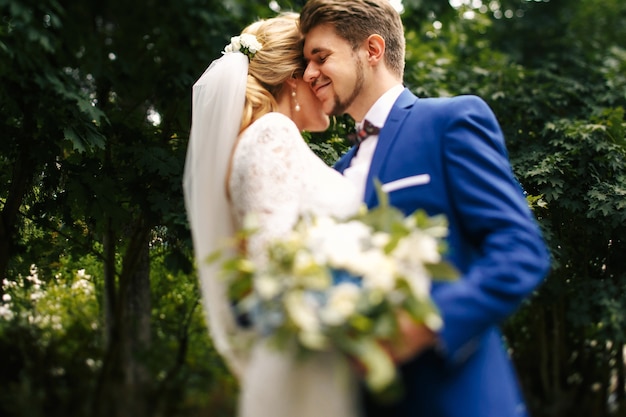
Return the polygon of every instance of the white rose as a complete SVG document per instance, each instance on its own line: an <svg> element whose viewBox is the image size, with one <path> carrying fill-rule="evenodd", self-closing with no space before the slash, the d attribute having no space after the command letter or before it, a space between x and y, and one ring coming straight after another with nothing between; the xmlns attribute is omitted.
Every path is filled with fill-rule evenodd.
<svg viewBox="0 0 626 417"><path fill-rule="evenodd" d="M328 340L321 332L317 331L304 331L299 334L299 338L302 344L310 349L317 350L324 350L328 345Z"/></svg>
<svg viewBox="0 0 626 417"><path fill-rule="evenodd" d="M399 270L401 275L405 277L410 287L413 294L417 299L429 296L431 280L429 276L424 268L420 266L410 265L400 265Z"/></svg>
<svg viewBox="0 0 626 417"><path fill-rule="evenodd" d="M232 49L230 50L235 51L239 51L241 48L241 37L239 36L233 36L235 37L231 37L231 41L230 45Z"/></svg>
<svg viewBox="0 0 626 417"><path fill-rule="evenodd" d="M428 263L437 263L441 261L441 256L439 252L438 243L436 239L421 232L414 232L400 240L393 252L393 256L397 258L408 262L417 264Z"/></svg>
<svg viewBox="0 0 626 417"><path fill-rule="evenodd" d="M261 49L261 45L257 40L255 36L250 34L242 34L240 38L240 42L242 46L247 48L250 53L254 54Z"/></svg>
<svg viewBox="0 0 626 417"><path fill-rule="evenodd" d="M387 292L395 288L397 272L398 272L396 263L393 259L386 255L381 250L373 249L367 252L362 261L360 266L362 269L363 284L366 288L377 289Z"/></svg>
<svg viewBox="0 0 626 417"><path fill-rule="evenodd" d="M312 225L306 224L302 226L302 230L297 230L305 236L304 243L315 257L317 262L324 265L327 261L327 253L326 242L328 238L328 235L332 229L336 224L332 218L326 217L317 217Z"/></svg>
<svg viewBox="0 0 626 417"><path fill-rule="evenodd" d="M263 274L255 278L254 283L255 288L260 297L265 300L269 300L279 294L281 288L278 280L271 276Z"/></svg>
<svg viewBox="0 0 626 417"><path fill-rule="evenodd" d="M294 260L294 264L293 266L295 275L300 275L305 274L309 271L316 266L315 260L311 254L308 251L302 250L297 251Z"/></svg>
<svg viewBox="0 0 626 417"><path fill-rule="evenodd" d="M316 332L319 330L320 326L319 320L316 314L316 309L311 300L306 298L304 292L296 291L286 294L284 301L286 310L289 316L296 325L304 332Z"/></svg>
<svg viewBox="0 0 626 417"><path fill-rule="evenodd" d="M391 238L389 234L388 233L380 232L376 232L372 237L371 241L373 245L379 248L383 248L384 247L390 242Z"/></svg>
<svg viewBox="0 0 626 417"><path fill-rule="evenodd" d="M356 285L352 283L341 283L331 289L327 303L321 313L322 318L326 324L333 326L343 324L350 316L354 314L360 295L360 288Z"/></svg>
<svg viewBox="0 0 626 417"><path fill-rule="evenodd" d="M439 315L435 314L428 314L424 319L425 325L430 329L434 331L438 331L438 330L442 329L444 324L442 319Z"/></svg>
<svg viewBox="0 0 626 417"><path fill-rule="evenodd" d="M364 255L364 243L369 242L372 231L369 227L360 222L352 221L347 223L338 224L330 230L326 237L325 245L324 249L330 262L333 267L346 269L352 272L357 272L352 268L358 268Z"/></svg>

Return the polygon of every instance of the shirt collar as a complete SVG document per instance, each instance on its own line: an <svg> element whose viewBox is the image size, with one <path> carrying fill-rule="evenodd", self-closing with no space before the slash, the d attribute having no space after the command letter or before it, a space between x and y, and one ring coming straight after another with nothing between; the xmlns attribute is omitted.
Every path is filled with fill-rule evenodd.
<svg viewBox="0 0 626 417"><path fill-rule="evenodd" d="M396 100L404 90L404 86L402 84L398 84L385 92L373 105L366 114L364 120L366 119L376 126L382 128ZM362 122L358 122L356 126L360 126Z"/></svg>

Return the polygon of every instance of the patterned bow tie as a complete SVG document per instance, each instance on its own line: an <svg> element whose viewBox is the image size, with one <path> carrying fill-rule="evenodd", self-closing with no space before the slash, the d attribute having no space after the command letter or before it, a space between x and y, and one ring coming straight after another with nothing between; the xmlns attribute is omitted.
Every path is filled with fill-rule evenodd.
<svg viewBox="0 0 626 417"><path fill-rule="evenodd" d="M348 139L354 144L358 145L370 136L378 135L380 131L380 128L373 125L368 120L364 120L364 121L360 129L352 133L348 134Z"/></svg>

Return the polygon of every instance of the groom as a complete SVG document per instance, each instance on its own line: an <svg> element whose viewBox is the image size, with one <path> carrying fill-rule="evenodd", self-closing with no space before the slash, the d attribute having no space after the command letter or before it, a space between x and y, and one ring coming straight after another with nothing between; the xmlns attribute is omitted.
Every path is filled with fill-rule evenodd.
<svg viewBox="0 0 626 417"><path fill-rule="evenodd" d="M305 39L304 53L307 64L304 78L311 86L328 114L350 114L357 122L357 127L368 126L359 136L360 142L337 163L336 168L360 187L365 202L371 207L378 203L373 180L380 180L392 204L408 214L420 208L432 215L444 213L449 221L449 258L462 273L459 281L433 284L432 296L443 316L444 328L437 332L415 323L403 323L404 341L392 347L391 354L400 365L406 389L403 400L391 407L365 403L369 415L412 417L508 417L528 416L515 373L498 327L542 281L549 267L549 257L540 233L510 166L501 130L492 112L485 102L475 96L435 99L419 99L402 86L405 43L401 18L387 0L309 0L301 11L300 22Z"/></svg>

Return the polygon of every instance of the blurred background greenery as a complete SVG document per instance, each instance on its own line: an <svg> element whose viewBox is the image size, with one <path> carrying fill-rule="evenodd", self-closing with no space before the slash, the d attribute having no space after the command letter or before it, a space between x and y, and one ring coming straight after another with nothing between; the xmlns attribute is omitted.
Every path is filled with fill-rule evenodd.
<svg viewBox="0 0 626 417"><path fill-rule="evenodd" d="M210 344L199 299L180 182L190 124L191 86L229 40L251 21L285 10L299 10L303 1L121 0L0 0L0 275L3 279L0 291L0 416L169 416L232 417L238 386ZM516 175L526 191L553 254L553 268L544 286L505 324L506 342L516 363L534 417L626 416L624 353L626 338L626 167L625 109L626 105L626 3L621 0L406 0L393 2L402 12L407 38L406 85L421 97L478 94L490 104L502 125ZM330 164L346 149L345 134L353 122L348 118L337 118L327 133L305 136L311 147Z"/></svg>

